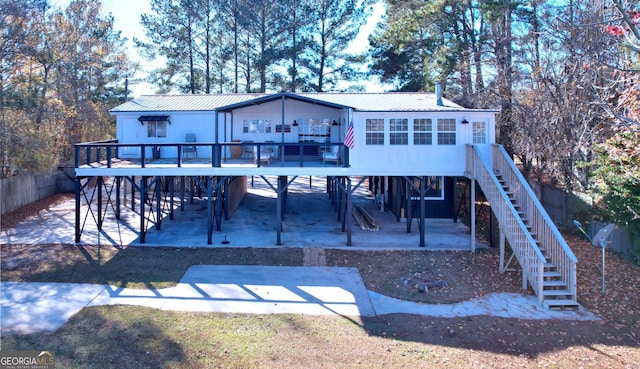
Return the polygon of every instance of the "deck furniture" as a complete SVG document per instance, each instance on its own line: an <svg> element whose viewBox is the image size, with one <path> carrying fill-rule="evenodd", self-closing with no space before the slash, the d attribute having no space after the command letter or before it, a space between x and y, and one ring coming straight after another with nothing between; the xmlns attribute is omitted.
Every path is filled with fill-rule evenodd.
<svg viewBox="0 0 640 369"><path fill-rule="evenodd" d="M195 145L186 145L182 146L182 153L185 159L187 154L193 154L193 157L197 158L197 146ZM196 135L192 133L187 133L185 137L185 142L190 143L195 143L196 141Z"/></svg>
<svg viewBox="0 0 640 369"><path fill-rule="evenodd" d="M339 145L335 145L331 146L330 151L324 152L322 154L322 159L324 165L327 162L335 162L337 165L339 161L339 157L340 147Z"/></svg>
<svg viewBox="0 0 640 369"><path fill-rule="evenodd" d="M253 146L253 149L254 163L259 164L261 164L265 162L270 165L272 159L272 155L273 151L271 147L265 146L261 147L259 151L257 146Z"/></svg>

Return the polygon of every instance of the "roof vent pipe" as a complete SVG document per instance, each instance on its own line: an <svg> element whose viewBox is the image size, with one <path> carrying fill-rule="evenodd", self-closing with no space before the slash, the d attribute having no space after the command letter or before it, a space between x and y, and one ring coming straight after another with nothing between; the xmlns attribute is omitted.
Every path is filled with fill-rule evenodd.
<svg viewBox="0 0 640 369"><path fill-rule="evenodd" d="M435 87L436 98L436 102L437 106L443 106L442 95L442 83L440 82L436 82Z"/></svg>

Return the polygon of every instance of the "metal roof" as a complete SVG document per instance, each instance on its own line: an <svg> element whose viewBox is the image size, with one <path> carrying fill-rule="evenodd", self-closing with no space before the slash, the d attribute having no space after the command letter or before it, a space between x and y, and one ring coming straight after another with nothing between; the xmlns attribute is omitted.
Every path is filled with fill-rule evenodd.
<svg viewBox="0 0 640 369"><path fill-rule="evenodd" d="M240 103L269 95L271 94L250 94L195 94L173 95L148 95L139 97L122 104L110 110L111 113L128 112L156 112L179 111L213 111L220 107Z"/></svg>
<svg viewBox="0 0 640 369"><path fill-rule="evenodd" d="M389 111L419 111L464 110L463 107L443 98L443 105L439 107L436 103L436 96L434 93L406 92L389 92L387 93L306 93L301 95L324 101L335 102L350 106L359 111L376 111L380 112Z"/></svg>
<svg viewBox="0 0 640 369"><path fill-rule="evenodd" d="M357 111L387 112L400 111L472 111L476 109L467 109L444 98L442 106L436 105L436 95L432 93L411 93L399 92L377 93L335 93L254 93L232 94L195 94L173 95L152 95L142 96L122 104L110 110L111 113L130 112L158 112L181 111L227 111L251 105L275 100L282 97L339 108L352 108Z"/></svg>

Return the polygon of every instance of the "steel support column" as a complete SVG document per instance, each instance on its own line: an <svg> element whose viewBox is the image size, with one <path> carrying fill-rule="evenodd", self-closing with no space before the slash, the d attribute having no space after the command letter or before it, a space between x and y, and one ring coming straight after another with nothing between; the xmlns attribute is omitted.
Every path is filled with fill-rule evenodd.
<svg viewBox="0 0 640 369"><path fill-rule="evenodd" d="M229 190L230 182L233 180L229 177L224 178L223 187L223 209L225 220L229 220L230 219L229 214Z"/></svg>
<svg viewBox="0 0 640 369"><path fill-rule="evenodd" d="M81 198L80 194L81 188L81 177L76 177L74 182L75 186L75 242L79 244L81 237L80 214L81 202Z"/></svg>
<svg viewBox="0 0 640 369"><path fill-rule="evenodd" d="M183 212L184 212L185 200L185 178L186 177L182 176L180 178L180 193L181 191L180 198L180 211Z"/></svg>
<svg viewBox="0 0 640 369"><path fill-rule="evenodd" d="M412 192L412 185L408 178L405 178L405 182L406 204L406 212L407 210L406 219L406 232L411 234L412 223L413 219ZM411 178L413 177L408 177Z"/></svg>
<svg viewBox="0 0 640 369"><path fill-rule="evenodd" d="M352 195L367 178L366 176L361 178L359 182L354 187L350 177L341 177L337 180L340 203L338 207L339 211L338 220L342 220L342 231L347 233L347 246L352 246L352 235L351 231L352 225L352 215L353 204ZM342 204L344 201L344 207Z"/></svg>
<svg viewBox="0 0 640 369"><path fill-rule="evenodd" d="M102 229L103 219L102 204L103 200L102 196L103 182L104 180L102 176L98 176L97 179L97 183L96 187L98 192L97 193L98 200L97 207L97 216L98 214L97 223L97 228L100 232Z"/></svg>
<svg viewBox="0 0 640 369"><path fill-rule="evenodd" d="M408 195L408 204L411 204L412 200L411 192L412 194L412 189L414 189L419 193L420 209L419 223L420 231L420 247L425 247L426 243L425 244L426 232L425 228L426 226L425 222L426 216L426 202L425 198L428 191L433 188L433 186L437 184L437 181L433 181L427 188L426 183L427 176L415 177L405 177L406 182L410 184L407 191ZM419 187L414 184L412 178L417 178L420 182ZM408 221L412 218L412 214L409 214L407 220ZM407 229L410 233L410 227L408 224Z"/></svg>
<svg viewBox="0 0 640 369"><path fill-rule="evenodd" d="M115 216L116 220L120 220L121 218L121 208L120 210L121 204L121 199L120 201L122 182L122 177L118 176L117 178L116 176L116 197Z"/></svg>
<svg viewBox="0 0 640 369"><path fill-rule="evenodd" d="M146 236L145 217L145 206L147 199L147 177L141 177L139 189L140 195L140 242L145 243Z"/></svg>
<svg viewBox="0 0 640 369"><path fill-rule="evenodd" d="M135 211L135 192L134 188L135 182L135 176L132 176L131 179L131 210L134 211Z"/></svg>
<svg viewBox="0 0 640 369"><path fill-rule="evenodd" d="M212 244L213 228L213 219L212 198L213 194L212 177L207 177L206 181L207 197L207 242L209 245Z"/></svg>
<svg viewBox="0 0 640 369"><path fill-rule="evenodd" d="M216 231L219 232L221 231L221 225L223 209L223 185L225 180L220 177L216 177L215 194L215 207L214 207L216 226Z"/></svg>
<svg viewBox="0 0 640 369"><path fill-rule="evenodd" d="M162 188L162 178L164 177L155 177L154 181L155 183L155 192L156 210L155 208L156 214L156 222L155 226L156 230L161 230L162 216L161 202Z"/></svg>
<svg viewBox="0 0 640 369"><path fill-rule="evenodd" d="M276 245L280 246L282 244L281 240L282 226L284 213L282 196L283 186L282 176L279 176L277 182L277 227L277 236ZM286 182L286 176L285 179Z"/></svg>
<svg viewBox="0 0 640 369"><path fill-rule="evenodd" d="M171 176L172 177L167 177L169 181L170 202L169 210L169 214L170 220L174 220L174 195L175 177Z"/></svg>
<svg viewBox="0 0 640 369"><path fill-rule="evenodd" d="M475 204L476 200L476 190L475 192L476 183L475 179L471 179L471 186L470 190L471 194L470 196L471 218L470 223L471 231L470 229L471 237L471 251L475 253L476 243L476 208Z"/></svg>
<svg viewBox="0 0 640 369"><path fill-rule="evenodd" d="M426 206L425 202L426 188L425 190L426 180L423 175L420 179L420 225L420 240L419 247L425 247L425 206Z"/></svg>
<svg viewBox="0 0 640 369"><path fill-rule="evenodd" d="M352 228L351 230L353 216L351 216L353 207L352 200L352 183L350 177L346 177L346 194L347 192L346 201L346 212L345 216L347 229L347 246L352 246Z"/></svg>

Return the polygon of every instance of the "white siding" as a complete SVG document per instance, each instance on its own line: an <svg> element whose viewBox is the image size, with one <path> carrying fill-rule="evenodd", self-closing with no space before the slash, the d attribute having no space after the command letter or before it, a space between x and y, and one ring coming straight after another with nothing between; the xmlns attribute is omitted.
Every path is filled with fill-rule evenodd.
<svg viewBox="0 0 640 369"><path fill-rule="evenodd" d="M494 142L493 114L487 114L475 113L471 115L460 112L439 113L409 112L392 112L387 113L356 113L354 119L355 147L350 152L350 162L352 168L369 169L374 173L377 168L383 168L388 172L395 172L399 174L461 175L465 172L465 146L473 142L472 123L463 124L461 120L465 119L470 122L474 120L482 120L487 122L487 144L483 145L483 150L489 150L490 144ZM409 145L390 145L389 119L401 119L404 118L409 119ZM413 145L413 118L430 118L432 122L432 145ZM438 130L437 125L438 118L451 119L456 119L456 145L439 145L437 137ZM384 145L366 145L366 120L368 119L385 119Z"/></svg>
<svg viewBox="0 0 640 369"><path fill-rule="evenodd" d="M355 147L350 152L350 168L342 169L359 173L365 172L374 175L382 171L387 175L422 175L463 175L465 167L465 145L473 143L473 121L486 121L487 133L487 143L479 146L481 151L489 155L491 144L495 143L495 111L464 111L402 112L352 112L348 109L336 109L317 104L288 99L285 103L284 124L290 126L291 132L276 132L276 126L283 124L282 102L278 100L236 109L231 113L218 113L219 128L216 137L215 126L215 115L214 111L134 112L117 112L117 137L120 143L183 143L187 133L195 133L197 142L210 143L237 140L251 140L256 142L273 141L298 142L302 128L309 119L335 121L340 124L330 126L330 142L342 143L350 118L354 125ZM140 115L169 115L171 124L167 126L167 136L161 138L147 137L147 127L138 121ZM413 145L413 118L427 118L432 120L432 145ZM454 119L456 123L456 145L437 145L437 122L439 118ZM385 120L384 145L366 145L365 122L367 118ZM390 145L389 119L408 119L408 145ZM243 120L271 120L271 132L255 133L243 133ZM160 157L167 158L177 157L177 147L163 147ZM139 157L139 149L121 149L120 157ZM198 149L198 158L211 157L210 148L202 147ZM295 119L301 126L291 126ZM149 148L145 155L152 155ZM463 124L462 120L467 120L469 124Z"/></svg>
<svg viewBox="0 0 640 369"><path fill-rule="evenodd" d="M148 137L147 132L148 128L146 124L141 124L137 119L142 115L155 115L152 113L147 113L143 114L137 113L118 114L117 121L117 136L119 143L143 143L147 144L162 143L180 143L185 142L187 133L195 133L197 142L215 142L215 131L214 127L215 123L213 112L165 112L156 115L169 115L170 123L167 127L166 137ZM177 157L177 147L162 147L160 156L164 158L172 158ZM139 149L125 149L120 150L120 156L124 158L129 157L139 157ZM198 156L206 157L210 157L210 152L204 148L199 148ZM145 155L151 156L151 149L147 148Z"/></svg>

